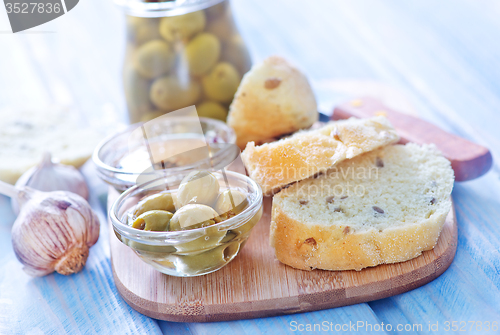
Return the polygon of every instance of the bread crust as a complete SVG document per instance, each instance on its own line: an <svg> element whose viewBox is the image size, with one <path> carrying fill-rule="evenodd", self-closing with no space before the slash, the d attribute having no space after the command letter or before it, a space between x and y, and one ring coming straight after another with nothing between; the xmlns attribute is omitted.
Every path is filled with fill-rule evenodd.
<svg viewBox="0 0 500 335"><path fill-rule="evenodd" d="M359 233L351 233L345 224L332 226L304 224L295 220L286 214L280 206L279 197L275 196L273 200L270 239L271 244L275 249L275 255L279 261L295 268L305 270L321 269L328 270L357 270L381 264L401 262L412 259L420 255L423 251L430 250L436 245L447 215L448 211L435 213L423 222L405 226L386 229L381 232L375 229Z"/></svg>
<svg viewBox="0 0 500 335"><path fill-rule="evenodd" d="M244 76L230 107L227 123L233 128L237 136L237 145L243 150L248 142L253 141L259 144L263 143L272 138L279 137L310 126L318 120L317 104L311 87L305 75L282 58L276 56L272 56L263 61L263 63L256 66ZM274 85L265 87L268 80L275 81Z"/></svg>

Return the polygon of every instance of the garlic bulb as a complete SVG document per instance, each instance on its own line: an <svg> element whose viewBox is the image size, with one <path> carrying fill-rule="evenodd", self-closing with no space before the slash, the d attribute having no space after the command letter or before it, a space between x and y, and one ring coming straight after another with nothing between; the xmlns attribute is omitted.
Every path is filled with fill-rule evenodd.
<svg viewBox="0 0 500 335"><path fill-rule="evenodd" d="M18 189L2 182L0 186L0 192L18 199L20 206L20 213L13 225L12 232L12 238L13 248L17 257L24 266L24 271L33 276L43 276L56 271L61 274L66 275L79 272L85 264L89 253L89 248L97 242L99 235L99 220L85 199L73 193L64 191L42 192L27 187Z"/></svg>
<svg viewBox="0 0 500 335"><path fill-rule="evenodd" d="M52 162L50 153L45 153L41 163L27 171L20 177L16 183L16 187L21 188L24 186L28 186L39 191L69 191L77 194L86 199L88 199L89 191L83 176L75 167L67 165L55 164ZM16 199L12 199L12 207L15 213L18 214L19 210Z"/></svg>

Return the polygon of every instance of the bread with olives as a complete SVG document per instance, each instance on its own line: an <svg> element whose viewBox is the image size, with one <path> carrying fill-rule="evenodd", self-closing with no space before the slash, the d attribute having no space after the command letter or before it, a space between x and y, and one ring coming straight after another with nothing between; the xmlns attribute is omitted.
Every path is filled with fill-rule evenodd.
<svg viewBox="0 0 500 335"><path fill-rule="evenodd" d="M317 104L310 85L305 75L281 57L273 56L266 59L260 64L255 65L243 78L230 107L227 122L234 130L237 136L237 145L243 150L248 142L252 141L258 144L264 143L272 139L309 127L318 120Z"/></svg>
<svg viewBox="0 0 500 335"><path fill-rule="evenodd" d="M352 158L358 155L398 141L399 137L394 129L386 118L382 116L365 119L352 119L331 122L318 129L298 132L290 137L258 146L250 141L241 156L250 177L260 185L265 195L271 195L291 183L308 178L312 176L325 171L343 160Z"/></svg>
<svg viewBox="0 0 500 335"><path fill-rule="evenodd" d="M423 251L432 249L436 244L448 213L452 205L450 197L454 181L454 174L449 161L440 154L434 145L418 145L410 143L406 145L390 145L343 162L323 175L301 181L280 192L273 197L270 240L278 260L295 268L306 270L318 269L331 270L357 270L386 263L402 262L419 256Z"/></svg>

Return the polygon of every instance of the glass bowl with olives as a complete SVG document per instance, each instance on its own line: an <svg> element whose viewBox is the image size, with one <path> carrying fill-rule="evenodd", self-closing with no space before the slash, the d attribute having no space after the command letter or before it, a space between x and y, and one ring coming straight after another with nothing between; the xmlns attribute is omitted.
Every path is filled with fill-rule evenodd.
<svg viewBox="0 0 500 335"><path fill-rule="evenodd" d="M142 260L164 274L185 277L198 276L213 272L223 267L236 257L246 242L253 228L262 216L262 193L260 188L255 182L245 175L230 171L212 171L202 170L189 173L181 180L172 176L162 177L131 188L121 194L111 207L109 214L115 234L121 242L132 248Z"/></svg>
<svg viewBox="0 0 500 335"><path fill-rule="evenodd" d="M200 116L213 118L225 121L229 106L244 74L250 69L251 61L247 48L236 26L228 0L159 1L135 0L114 0L125 10L127 40L123 76L124 91L128 107L129 117L132 123L151 120L168 112L192 105L196 105Z"/></svg>

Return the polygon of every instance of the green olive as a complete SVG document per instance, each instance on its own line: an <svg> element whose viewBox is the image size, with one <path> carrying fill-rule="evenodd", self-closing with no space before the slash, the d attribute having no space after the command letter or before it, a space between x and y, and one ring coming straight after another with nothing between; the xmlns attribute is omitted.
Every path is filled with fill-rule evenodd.
<svg viewBox="0 0 500 335"><path fill-rule="evenodd" d="M249 71L251 67L251 60L250 55L245 45L243 40L240 35L236 34L231 36L227 41L226 39L222 52L221 57L221 61L229 62L235 66L241 75L243 75Z"/></svg>
<svg viewBox="0 0 500 335"><path fill-rule="evenodd" d="M221 102L230 102L233 98L239 85L241 78L235 67L229 63L221 62L216 65L209 74L202 78L202 84L205 95L210 99Z"/></svg>
<svg viewBox="0 0 500 335"><path fill-rule="evenodd" d="M248 205L247 195L240 191L232 189L228 189L221 193L219 195L215 204L215 209L221 217L224 214L229 217L235 216L243 211Z"/></svg>
<svg viewBox="0 0 500 335"><path fill-rule="evenodd" d="M247 222L238 228L232 229L230 231L235 233L239 236L244 236L248 234L249 234L250 230L258 223L262 216L263 211L262 206L259 211Z"/></svg>
<svg viewBox="0 0 500 335"><path fill-rule="evenodd" d="M202 272L207 269L211 269L215 270L223 266L233 259L237 254L240 248L241 241L234 241L219 246L207 251L193 255L190 254L186 255L179 255L177 256L179 260L187 270L193 273Z"/></svg>
<svg viewBox="0 0 500 335"><path fill-rule="evenodd" d="M171 212L175 212L176 208L175 205L176 199L175 195L168 192L161 192L148 197L147 197L139 202L136 206L133 214L135 218L146 212L154 210L161 210Z"/></svg>
<svg viewBox="0 0 500 335"><path fill-rule="evenodd" d="M207 171L193 171L186 176L181 182L178 189L177 195L179 203L182 206L192 203L193 204L202 204L211 206L217 198L219 191L219 183L216 177L211 173Z"/></svg>
<svg viewBox="0 0 500 335"><path fill-rule="evenodd" d="M197 109L198 116L202 117L206 117L216 119L223 121L226 121L227 116L228 112L227 108L220 104L221 103L210 101L205 101L196 107Z"/></svg>
<svg viewBox="0 0 500 335"><path fill-rule="evenodd" d="M176 248L170 245L166 246L150 245L141 243L134 241L129 240L126 244L133 249L138 253L142 255L156 258L160 257L164 257L166 255L176 252Z"/></svg>
<svg viewBox="0 0 500 335"><path fill-rule="evenodd" d="M167 231L170 222L173 216L172 212L160 210L152 210L144 213L140 215L133 221L132 226L134 228L143 230L148 231Z"/></svg>
<svg viewBox="0 0 500 335"><path fill-rule="evenodd" d="M126 21L127 27L127 35L130 41L136 45L140 45L148 41L156 39L161 38L158 30L159 22L158 18L146 18L140 17L128 16Z"/></svg>
<svg viewBox="0 0 500 335"><path fill-rule="evenodd" d="M205 31L209 33L213 34L219 38L223 43L230 38L235 30L234 23L230 15L223 15L217 19L212 21L207 24Z"/></svg>
<svg viewBox="0 0 500 335"><path fill-rule="evenodd" d="M206 227L213 225L220 222L217 212L210 207L205 205L195 204L189 204L184 206L177 210L170 221L170 230L173 231L186 230L199 228Z"/></svg>
<svg viewBox="0 0 500 335"><path fill-rule="evenodd" d="M139 122L142 115L149 112L153 107L149 99L150 83L149 81L138 74L132 67L126 66L124 70L124 74L123 78L124 82L124 91L129 111L130 119L131 123Z"/></svg>
<svg viewBox="0 0 500 335"><path fill-rule="evenodd" d="M202 31L204 28L206 23L206 19L205 15L203 11L197 11L183 15L167 17L163 17L160 21L159 28L159 32L164 39L168 41L183 40L188 39L197 33Z"/></svg>
<svg viewBox="0 0 500 335"><path fill-rule="evenodd" d="M221 244L229 242L236 238L239 235L229 230L224 237L220 242Z"/></svg>
<svg viewBox="0 0 500 335"><path fill-rule="evenodd" d="M201 33L197 35L189 42L184 50L183 59L185 59L190 73L195 76L199 76L204 74L210 70L216 63L219 58L221 50L221 46L219 41L215 35L208 33Z"/></svg>
<svg viewBox="0 0 500 335"><path fill-rule="evenodd" d="M175 269L175 264L173 260L167 259L159 260L153 259L155 260L151 260L151 265L155 266L154 265L153 263L157 263L158 264L163 268L168 268L176 270Z"/></svg>
<svg viewBox="0 0 500 335"><path fill-rule="evenodd" d="M196 254L201 253L219 246L227 234L227 232L223 230L221 231L218 230L218 226L209 226L204 228L204 234L201 236L193 240L188 242L184 242L176 245L177 250L177 254L188 255L192 255Z"/></svg>
<svg viewBox="0 0 500 335"><path fill-rule="evenodd" d="M152 40L142 45L136 52L134 56L134 65L136 69L143 77L151 79L164 75L171 69L175 61L175 54L169 45L165 42L161 40Z"/></svg>
<svg viewBox="0 0 500 335"><path fill-rule="evenodd" d="M167 111L171 111L195 104L198 99L199 99L201 92L200 84L196 81L187 78L187 82L182 82L175 76L166 76L156 79L151 86L150 95L151 101L160 109Z"/></svg>

